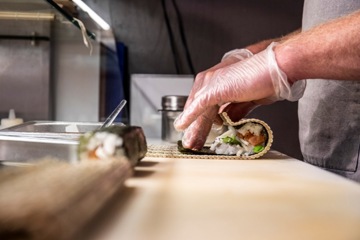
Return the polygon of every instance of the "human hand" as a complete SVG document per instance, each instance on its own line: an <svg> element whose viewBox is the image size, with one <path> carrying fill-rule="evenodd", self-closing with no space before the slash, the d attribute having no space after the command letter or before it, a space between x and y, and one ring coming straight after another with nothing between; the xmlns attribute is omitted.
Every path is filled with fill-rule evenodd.
<svg viewBox="0 0 360 240"><path fill-rule="evenodd" d="M182 140L182 145L186 148L197 150L201 149L207 141L212 141L215 135L221 134L223 123L222 119L218 113L226 112L230 119L231 119L235 122L243 118L249 113L257 107L266 104L270 104L270 102L254 101L249 102L233 103L224 104L220 107L211 108L203 114L198 117L185 131ZM209 134L211 130L210 138L209 140Z"/></svg>
<svg viewBox="0 0 360 240"><path fill-rule="evenodd" d="M240 61L224 67L207 71L200 84L195 87L191 92L192 98L186 105L183 112L177 119L174 124L176 129L181 131L190 128L185 133L184 138L188 139L188 147L191 142L196 142L191 138L196 138L196 130L198 134L208 133L208 128L202 129L200 123L204 123L209 124L210 120L214 118L214 112L217 112L218 106L230 102L234 102L239 103L255 101L266 102L272 102L286 99L292 101L297 100L302 96L305 86L305 82L297 82L291 85L288 81L286 74L278 67L273 49L275 42L265 50L254 56L243 61ZM201 148L198 144L194 144L196 149Z"/></svg>
<svg viewBox="0 0 360 240"><path fill-rule="evenodd" d="M216 105L210 107L189 126L185 131L182 139L182 143L185 148L197 149L201 149L205 142L214 122L222 126L222 120L218 115L219 107ZM186 104L184 108L188 106L193 102L195 94L202 88L209 72L213 72L217 70L231 65L235 63L243 60L253 55L251 52L246 49L237 49L229 52L225 54L220 63L207 70L200 73L196 76L194 84L190 93Z"/></svg>

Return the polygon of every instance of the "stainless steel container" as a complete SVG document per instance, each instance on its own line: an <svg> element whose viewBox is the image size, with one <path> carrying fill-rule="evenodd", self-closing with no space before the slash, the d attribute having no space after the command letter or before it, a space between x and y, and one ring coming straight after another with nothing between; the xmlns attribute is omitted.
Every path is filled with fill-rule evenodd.
<svg viewBox="0 0 360 240"><path fill-rule="evenodd" d="M103 123L77 122L63 122L41 121L33 121L31 122L26 122L22 124L5 129L0 130L0 162L30 162L49 156L71 162L77 162L77 157L78 139L84 133L98 129Z"/></svg>
<svg viewBox="0 0 360 240"><path fill-rule="evenodd" d="M176 131L173 125L175 120L180 114L183 110L188 96L172 95L162 96L162 140L173 143L175 143L182 138L182 133Z"/></svg>
<svg viewBox="0 0 360 240"><path fill-rule="evenodd" d="M59 159L63 159L70 162L77 162L77 157L78 139L83 133L94 130L100 127L101 123L66 122L35 121L28 122L9 128L0 130L0 162L32 162L45 157L51 156ZM78 131L67 131L68 126L76 126Z"/></svg>

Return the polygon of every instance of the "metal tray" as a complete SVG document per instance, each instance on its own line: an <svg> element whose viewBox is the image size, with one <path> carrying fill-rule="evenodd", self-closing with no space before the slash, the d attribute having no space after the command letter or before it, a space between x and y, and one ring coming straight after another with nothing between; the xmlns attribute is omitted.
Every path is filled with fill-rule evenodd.
<svg viewBox="0 0 360 240"><path fill-rule="evenodd" d="M60 159L72 162L77 162L77 153L78 139L83 133L94 130L100 127L103 123L75 122L39 121L31 121L9 128L0 130L0 160L2 163L7 162L32 162L39 159L47 157L54 157ZM66 130L68 126L76 126L79 131L77 132L67 132Z"/></svg>
<svg viewBox="0 0 360 240"><path fill-rule="evenodd" d="M78 139L80 135L86 132L92 131L100 127L102 123L77 122L44 121L31 121L12 127L0 130L0 136L9 136L28 137L43 138L66 139ZM71 131L71 128L77 128L78 131ZM70 131L67 131L68 128Z"/></svg>

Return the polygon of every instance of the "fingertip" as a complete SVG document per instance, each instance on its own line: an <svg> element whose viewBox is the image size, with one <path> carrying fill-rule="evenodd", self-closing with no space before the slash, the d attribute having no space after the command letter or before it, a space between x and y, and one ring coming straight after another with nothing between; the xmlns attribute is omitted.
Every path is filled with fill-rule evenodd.
<svg viewBox="0 0 360 240"><path fill-rule="evenodd" d="M174 124L174 126L177 131L183 131L189 127L197 118L207 110L207 106L197 99L196 99L175 119Z"/></svg>
<svg viewBox="0 0 360 240"><path fill-rule="evenodd" d="M182 119L183 113L182 113L175 119L173 124L176 131L180 132L185 130L187 128L183 126L183 121Z"/></svg>

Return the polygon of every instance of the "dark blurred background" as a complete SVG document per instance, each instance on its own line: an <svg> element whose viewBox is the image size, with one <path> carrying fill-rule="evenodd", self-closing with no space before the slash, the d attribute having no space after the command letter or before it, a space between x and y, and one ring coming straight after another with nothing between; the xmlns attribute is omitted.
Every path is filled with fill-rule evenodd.
<svg viewBox="0 0 360 240"><path fill-rule="evenodd" d="M235 48L240 48L262 40L281 36L300 28L303 4L303 0L255 0L251 1L241 0L145 0L89 0L85 1L106 20L111 23L116 40L123 43L126 47L126 73L125 82L129 83L129 76L134 73L165 74L191 74L200 72L218 63L225 52ZM260 107L251 113L251 117L259 118L267 122L274 131L275 139L273 148L298 159L302 158L299 147L298 135L297 102L282 101L269 106ZM168 25L166 21L166 15L168 19Z"/></svg>

